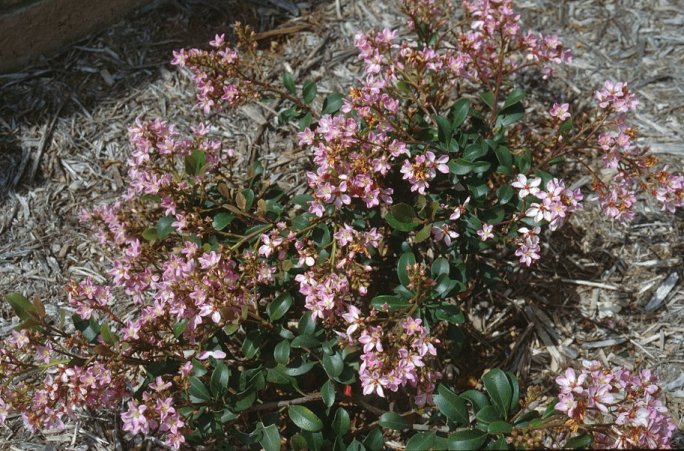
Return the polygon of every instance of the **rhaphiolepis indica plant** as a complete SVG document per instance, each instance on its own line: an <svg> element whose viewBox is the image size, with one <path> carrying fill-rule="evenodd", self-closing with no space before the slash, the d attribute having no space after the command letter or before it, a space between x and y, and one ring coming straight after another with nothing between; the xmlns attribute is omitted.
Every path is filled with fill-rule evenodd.
<svg viewBox="0 0 684 451"><path fill-rule="evenodd" d="M130 435L156 436L170 447L205 445L259 449L383 449L388 430L399 430L409 449L459 449L555 446L667 447L675 426L659 399L660 389L649 370L608 369L588 360L581 370L568 369L557 380L559 397L540 407L535 389L522 398L515 375L495 368L482 375L483 390L460 391L443 379L445 357L456 360L463 343L463 300L542 259L541 239L558 228L591 197L611 219L630 221L639 194L655 197L668 212L682 205L682 177L660 168L654 156L635 143L636 131L626 119L638 102L625 84L608 82L595 93L596 107L573 117L571 104L551 104L546 111L526 111L521 73L551 77L553 66L571 59L558 38L522 31L511 1L464 1L460 20L447 0L405 0L402 5L412 37L398 40L396 29L357 35L356 44L364 65L362 77L346 94L319 95L315 82L298 83L290 72L275 83L263 74L267 58L258 50L250 28L236 25L237 46L216 35L209 50L175 51L173 64L188 70L197 86L197 106L208 116L187 134L161 119L136 123L130 130L133 149L129 162L129 189L119 200L83 214L115 257L108 285L87 279L67 284L71 318L49 319L41 302L13 293L7 297L22 321L0 349L0 421L18 413L29 430L59 427L79 410L116 412L120 427ZM280 130L293 133L312 157L305 192L296 195L271 182L259 162L244 171L244 157L217 137L214 113L255 101L280 105ZM585 170L594 180L585 192L554 174L556 165L570 164ZM130 309L117 306L123 298L133 302Z"/></svg>

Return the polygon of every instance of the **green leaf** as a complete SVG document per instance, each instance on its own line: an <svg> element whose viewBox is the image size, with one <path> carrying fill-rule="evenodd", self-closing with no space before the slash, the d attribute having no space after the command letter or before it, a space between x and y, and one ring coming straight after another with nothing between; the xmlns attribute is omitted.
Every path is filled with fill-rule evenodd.
<svg viewBox="0 0 684 451"><path fill-rule="evenodd" d="M149 227L143 231L142 236L146 241L155 241L158 239L157 235L156 228L152 227Z"/></svg>
<svg viewBox="0 0 684 451"><path fill-rule="evenodd" d="M331 378L337 378L342 372L344 368L344 363L342 357L338 352L332 355L324 354L322 359L322 363L325 370Z"/></svg>
<svg viewBox="0 0 684 451"><path fill-rule="evenodd" d="M316 325L315 321L312 317L311 312L307 312L303 314L298 323L298 330L300 334L305 335L310 335L314 333Z"/></svg>
<svg viewBox="0 0 684 451"><path fill-rule="evenodd" d="M504 421L494 421L488 425L487 430L489 434L497 434L502 433L507 434L511 433L513 428L512 425Z"/></svg>
<svg viewBox="0 0 684 451"><path fill-rule="evenodd" d="M423 451L430 450L435 444L436 438L436 434L433 432L421 432L416 434L415 434L410 438L406 444L406 451Z"/></svg>
<svg viewBox="0 0 684 451"><path fill-rule="evenodd" d="M416 260L415 255L411 252L405 252L400 256L397 266L397 273L399 280L404 287L408 287L411 281L408 274L408 267L416 264Z"/></svg>
<svg viewBox="0 0 684 451"><path fill-rule="evenodd" d="M227 227L234 220L235 216L232 214L225 212L221 212L214 216L213 220L212 225L215 230L221 231Z"/></svg>
<svg viewBox="0 0 684 451"><path fill-rule="evenodd" d="M282 340L275 346L274 353L274 358L276 362L280 364L285 365L289 362L290 350L291 350L289 340Z"/></svg>
<svg viewBox="0 0 684 451"><path fill-rule="evenodd" d="M173 328L173 332L175 337L178 338L181 336L186 329L188 324L188 319L184 319L174 324Z"/></svg>
<svg viewBox="0 0 684 451"><path fill-rule="evenodd" d="M452 138L452 131L451 122L445 117L439 115L435 117L438 127L438 136L439 142L444 143L446 147L448 147Z"/></svg>
<svg viewBox="0 0 684 451"><path fill-rule="evenodd" d="M104 342L112 346L116 344L118 340L116 336L112 333L110 328L108 324L104 322L103 322L100 328L100 333Z"/></svg>
<svg viewBox="0 0 684 451"><path fill-rule="evenodd" d="M211 392L216 396L218 396L225 392L226 388L227 388L230 375L230 370L224 363L219 361L216 365L211 377L210 384Z"/></svg>
<svg viewBox="0 0 684 451"><path fill-rule="evenodd" d="M496 451L507 450L511 449L510 445L509 445L506 437L504 436L499 436L498 440L490 441L484 449L487 450L492 450Z"/></svg>
<svg viewBox="0 0 684 451"><path fill-rule="evenodd" d="M404 232L410 231L418 227L421 223L420 219L417 216L412 206L404 203L400 203L392 206L387 214L386 213L385 219L392 228Z"/></svg>
<svg viewBox="0 0 684 451"><path fill-rule="evenodd" d="M32 315L35 316L37 312L35 306L30 302L21 294L17 292L12 292L5 295L6 299L14 311L17 316L23 321L28 320Z"/></svg>
<svg viewBox="0 0 684 451"><path fill-rule="evenodd" d="M507 377L512 388L511 408L511 412L515 412L519 407L519 390L520 392L519 385L517 379L513 373L506 371L505 373Z"/></svg>
<svg viewBox="0 0 684 451"><path fill-rule="evenodd" d="M433 396L434 402L440 411L449 419L460 425L465 425L469 423L469 418L467 408L465 401L442 384L440 384L438 388L438 394Z"/></svg>
<svg viewBox="0 0 684 451"><path fill-rule="evenodd" d="M300 130L304 130L304 129L309 127L313 121L313 117L311 113L312 112L308 112L305 114L299 119L298 124Z"/></svg>
<svg viewBox="0 0 684 451"><path fill-rule="evenodd" d="M473 171L476 165L472 162L461 158L457 158L449 161L448 166L451 174L458 175L466 175Z"/></svg>
<svg viewBox="0 0 684 451"><path fill-rule="evenodd" d="M461 126L465 121L467 117L470 107L470 103L468 99L458 99L452 107L450 112L451 114L451 124L452 130L454 130Z"/></svg>
<svg viewBox="0 0 684 451"><path fill-rule="evenodd" d="M201 380L194 376L189 379L190 386L189 391L192 401L196 403L197 402L209 401L211 398L210 392L202 382Z"/></svg>
<svg viewBox="0 0 684 451"><path fill-rule="evenodd" d="M243 353L247 359L251 359L255 357L259 350L261 341L259 331L255 330L248 333L243 342L242 349Z"/></svg>
<svg viewBox="0 0 684 451"><path fill-rule="evenodd" d="M311 335L305 334L296 337L291 343L291 348L314 348L320 345L320 341Z"/></svg>
<svg viewBox="0 0 684 451"><path fill-rule="evenodd" d="M337 410L333 419L332 424L333 431L339 436L345 435L350 429L350 417L348 413L344 408L340 407Z"/></svg>
<svg viewBox="0 0 684 451"><path fill-rule="evenodd" d="M592 437L588 434L581 434L583 435L576 436L567 440L564 448L576 449L581 448L586 448L590 445L592 441Z"/></svg>
<svg viewBox="0 0 684 451"><path fill-rule="evenodd" d="M470 144L464 149L463 158L469 161L474 161L486 155L489 149L485 142L480 142L478 143Z"/></svg>
<svg viewBox="0 0 684 451"><path fill-rule="evenodd" d="M494 151L501 166L502 166L508 170L512 168L513 159L512 155L508 147L504 146L496 146Z"/></svg>
<svg viewBox="0 0 684 451"><path fill-rule="evenodd" d="M261 439L260 438L259 442L265 451L280 451L281 447L280 434L278 429L275 424L268 425L270 426L263 427Z"/></svg>
<svg viewBox="0 0 684 451"><path fill-rule="evenodd" d="M505 184L501 185L497 191L497 197L499 201L499 204L504 205L508 203L512 199L514 195L514 191L511 185Z"/></svg>
<svg viewBox="0 0 684 451"><path fill-rule="evenodd" d="M414 239L415 243L419 243L424 241L428 239L430 237L433 225L434 224L425 224L416 234Z"/></svg>
<svg viewBox="0 0 684 451"><path fill-rule="evenodd" d="M299 405L292 405L288 407L288 415L295 425L306 431L315 432L319 431L324 427L322 422L309 408Z"/></svg>
<svg viewBox="0 0 684 451"><path fill-rule="evenodd" d="M328 95L325 99L323 103L323 107L322 114L333 114L340 110L340 109L343 104L343 96L339 93L334 92Z"/></svg>
<svg viewBox="0 0 684 451"><path fill-rule="evenodd" d="M485 91L487 92L480 93L480 97L485 104L490 108L488 109L494 109L494 103L495 101L493 93L490 91Z"/></svg>
<svg viewBox="0 0 684 451"><path fill-rule="evenodd" d="M515 163L520 173L525 174L530 170L531 166L531 154L529 149L525 149L525 151L519 155L515 155L514 158Z"/></svg>
<svg viewBox="0 0 684 451"><path fill-rule="evenodd" d="M477 180L472 183L467 183L466 185L468 189L471 193L472 199L478 199L483 198L488 194L489 189L485 181L481 180Z"/></svg>
<svg viewBox="0 0 684 451"><path fill-rule="evenodd" d="M390 311L394 311L410 307L411 303L407 300L398 296L390 295L381 295L374 297L371 301L371 306L379 310L383 310L383 306L386 304Z"/></svg>
<svg viewBox="0 0 684 451"><path fill-rule="evenodd" d="M370 451L374 451L383 449L384 445L384 438L382 433L379 429L375 429L369 433L363 441L363 445Z"/></svg>
<svg viewBox="0 0 684 451"><path fill-rule="evenodd" d="M206 163L206 157L203 151L195 150L192 154L185 157L185 170L188 175L192 176L196 176L200 175Z"/></svg>
<svg viewBox="0 0 684 451"><path fill-rule="evenodd" d="M448 437L448 450L464 451L480 449L487 439L487 433L476 429L472 429L470 430L466 430L453 433Z"/></svg>
<svg viewBox="0 0 684 451"><path fill-rule="evenodd" d="M546 419L556 414L556 411L555 406L559 401L558 397L553 397L545 410L541 417L542 419Z"/></svg>
<svg viewBox="0 0 684 451"><path fill-rule="evenodd" d="M479 410L476 415L476 420L482 424L486 426L495 421L501 420L502 417L498 409L494 406L488 405Z"/></svg>
<svg viewBox="0 0 684 451"><path fill-rule="evenodd" d="M317 91L317 87L316 82L308 81L304 83L302 90L302 98L306 104L311 104L315 98Z"/></svg>
<svg viewBox="0 0 684 451"><path fill-rule="evenodd" d="M465 318L460 308L454 305L446 304L440 304L435 310L435 318L438 320L443 320L453 324L457 325L461 324L465 322ZM457 284L457 282L452 280L450 284L450 289L444 291L444 293L440 293L440 296L446 296Z"/></svg>
<svg viewBox="0 0 684 451"><path fill-rule="evenodd" d="M162 240L175 230L172 224L177 219L173 216L166 216L159 219L156 226L156 234L158 239Z"/></svg>
<svg viewBox="0 0 684 451"><path fill-rule="evenodd" d="M450 269L450 265L449 260L443 257L439 257L434 260L431 266L431 276L435 279L442 275L449 275Z"/></svg>
<svg viewBox="0 0 684 451"><path fill-rule="evenodd" d="M510 92L505 101L502 109L505 109L520 102L525 96L525 91L519 88L515 88Z"/></svg>
<svg viewBox="0 0 684 451"><path fill-rule="evenodd" d="M283 293L277 297L268 305L267 309L267 313L271 321L271 322L276 321L282 318L287 312L290 308L293 302L292 296L288 293Z"/></svg>
<svg viewBox="0 0 684 451"><path fill-rule="evenodd" d="M562 134L566 134L570 132L572 130L573 126L573 122L572 118L569 118L562 123L561 124L559 128L559 132Z"/></svg>
<svg viewBox="0 0 684 451"><path fill-rule="evenodd" d="M364 445L354 438L352 441L346 449L345 451L365 451L366 449Z"/></svg>
<svg viewBox="0 0 684 451"><path fill-rule="evenodd" d="M72 317L72 321L74 325L83 335L90 343L94 342L97 338L100 332L100 327L97 321L92 317L88 320L84 320L80 318L76 313Z"/></svg>
<svg viewBox="0 0 684 451"><path fill-rule="evenodd" d="M283 74L283 84L284 86L291 94L296 95L296 89L294 81L293 76L294 75L287 71Z"/></svg>
<svg viewBox="0 0 684 451"><path fill-rule="evenodd" d="M315 366L315 362L304 362L300 366L292 368L289 367L285 369L285 374L292 376L300 376L309 372Z"/></svg>
<svg viewBox="0 0 684 451"><path fill-rule="evenodd" d="M524 116L524 110L521 105L517 105L510 108L506 111L508 112L503 113L497 117L496 125L495 128L503 127L507 127L521 120Z"/></svg>
<svg viewBox="0 0 684 451"><path fill-rule="evenodd" d="M304 451L304 450L308 451L309 446L305 439L300 433L293 435L290 440L290 444L292 449L296 451Z"/></svg>
<svg viewBox="0 0 684 451"><path fill-rule="evenodd" d="M511 408L511 404L513 397L513 390L510 382L505 372L500 369L496 368L486 373L482 378L482 380L489 395L492 401L499 411L503 418L507 418Z"/></svg>
<svg viewBox="0 0 684 451"><path fill-rule="evenodd" d="M381 415L377 423L382 427L389 429L400 430L408 429L410 426L409 424L402 416L395 412L386 412Z"/></svg>
<svg viewBox="0 0 684 451"><path fill-rule="evenodd" d="M334 404L336 395L335 391L335 387L334 383L330 380L325 382L321 388L321 395L323 402L326 406L326 407L330 407Z"/></svg>

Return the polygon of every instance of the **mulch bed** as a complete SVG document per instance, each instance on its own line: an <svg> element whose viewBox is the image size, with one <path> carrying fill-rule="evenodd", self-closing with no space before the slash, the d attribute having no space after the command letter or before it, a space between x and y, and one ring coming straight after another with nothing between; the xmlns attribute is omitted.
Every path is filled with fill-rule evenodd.
<svg viewBox="0 0 684 451"><path fill-rule="evenodd" d="M62 55L14 74L0 75L0 294L15 290L43 297L51 314L64 307L63 283L70 278L89 276L104 281L104 269L111 263L75 218L80 210L112 199L123 190L128 147L126 129L138 118L165 117L183 128L200 121L201 114L191 108L193 93L188 78L168 65L172 48L202 46L217 32L226 32L236 19L252 25L259 34L261 47L272 54L271 76L277 79L285 68L298 74L298 79L320 79L319 92L341 91L353 81L359 66L352 43L357 31L400 24L393 2L346 0L294 3L287 0L240 1L176 0L148 8L66 50ZM668 407L680 425L684 414L684 292L683 288L684 214L665 215L652 205L642 206L633 224L621 225L604 220L596 208L588 204L543 250L545 258L513 288L467 301L469 347L480 355L478 367L466 366L469 358L454 359L448 376L464 387L475 383L466 377L498 364L514 370L526 385L539 385L547 391L551 375L580 358L598 359L613 365L654 367L666 386ZM642 104L632 123L640 127L640 142L647 143L674 168L681 170L684 153L684 77L680 69L684 62L683 13L677 1L626 0L621 2L528 0L517 3L528 27L546 33L558 33L575 52L575 58L545 90L549 99L585 98L606 79L627 81L639 96ZM266 105L255 105L217 117L226 141L234 142L245 164L258 158L278 182L295 191L303 186L302 172L308 156L276 131L276 112ZM127 447L111 418L83 418L71 422L66 431L33 435L6 428L0 435L2 449L51 446L111 449ZM0 308L0 333L7 333L13 326L8 308Z"/></svg>

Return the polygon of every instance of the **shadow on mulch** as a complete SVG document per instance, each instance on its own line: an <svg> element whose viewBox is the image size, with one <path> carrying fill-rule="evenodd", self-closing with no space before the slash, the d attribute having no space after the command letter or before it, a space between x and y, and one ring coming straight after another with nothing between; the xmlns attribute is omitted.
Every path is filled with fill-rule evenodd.
<svg viewBox="0 0 684 451"><path fill-rule="evenodd" d="M298 14L303 16L316 4L326 0L317 0L297 6L288 0L261 0L255 1L227 0L172 0L158 2L137 11L102 32L91 35L70 46L54 57L26 68L16 73L0 74L0 200L11 191L22 191L41 185L43 180L49 177L40 173L40 165L27 149L23 149L19 136L20 127L38 124L77 112L86 114L107 99L124 97L136 88L157 80L163 69L171 70L170 60L174 49L207 46L206 38L220 32L232 37L232 24L238 21L251 26L257 32L271 30ZM49 126L44 141L49 142L51 131ZM271 40L265 39L261 45L268 45Z"/></svg>

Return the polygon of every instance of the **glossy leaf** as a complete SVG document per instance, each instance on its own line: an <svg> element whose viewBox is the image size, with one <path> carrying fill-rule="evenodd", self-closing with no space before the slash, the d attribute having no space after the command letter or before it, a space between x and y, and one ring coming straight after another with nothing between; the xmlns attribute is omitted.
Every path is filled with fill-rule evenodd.
<svg viewBox="0 0 684 451"><path fill-rule="evenodd" d="M311 81L306 81L302 89L302 98L306 104L311 104L315 98L317 91L317 87L316 83Z"/></svg>
<svg viewBox="0 0 684 451"><path fill-rule="evenodd" d="M320 431L323 427L323 423L311 410L304 406L300 405L292 405L288 407L288 415L295 425L306 431L315 432Z"/></svg>
<svg viewBox="0 0 684 451"><path fill-rule="evenodd" d="M334 404L336 395L335 391L335 387L334 383L330 380L325 382L321 388L321 395L323 402L326 406L326 407L330 407Z"/></svg>
<svg viewBox="0 0 684 451"><path fill-rule="evenodd" d="M274 352L274 358L276 362L285 365L289 362L289 358L291 349L289 341L285 340L281 340L275 347Z"/></svg>
<svg viewBox="0 0 684 451"><path fill-rule="evenodd" d="M592 440L591 435L587 434L582 434L571 438L567 440L565 444L565 448L576 449L583 448L587 448L591 444Z"/></svg>
<svg viewBox="0 0 684 451"><path fill-rule="evenodd" d="M196 377L190 377L189 382L190 386L189 391L191 398L194 398L193 402L209 401L211 398L210 392L202 382L201 380Z"/></svg>
<svg viewBox="0 0 684 451"><path fill-rule="evenodd" d="M283 84L285 87L291 94L296 95L296 89L292 73L291 73L287 71L283 73Z"/></svg>
<svg viewBox="0 0 684 451"><path fill-rule="evenodd" d="M433 432L419 432L411 437L406 444L406 451L424 451L432 449L435 445L436 439L436 434Z"/></svg>
<svg viewBox="0 0 684 451"><path fill-rule="evenodd" d="M261 438L259 442L265 451L280 451L281 447L280 434L278 428L275 424L272 424L263 428Z"/></svg>
<svg viewBox="0 0 684 451"><path fill-rule="evenodd" d="M511 410L511 404L513 397L513 390L510 382L505 372L497 368L495 368L487 372L482 378L482 380L489 395L492 401L499 411L503 418L507 418L509 413Z"/></svg>
<svg viewBox="0 0 684 451"><path fill-rule="evenodd" d="M340 407L337 410L333 419L332 424L333 431L339 436L345 435L350 429L350 418L348 412L344 408Z"/></svg>
<svg viewBox="0 0 684 451"><path fill-rule="evenodd" d="M416 264L416 260L415 255L411 252L404 252L399 259L397 266L397 272L399 280L404 287L408 287L411 281L410 280L408 272L408 267Z"/></svg>
<svg viewBox="0 0 684 451"><path fill-rule="evenodd" d="M468 99L460 99L451 107L451 122L452 130L454 130L461 126L465 121L467 117L470 107L470 103Z"/></svg>
<svg viewBox="0 0 684 451"><path fill-rule="evenodd" d="M267 313L271 321L276 321L282 318L287 312L290 308L293 302L292 296L288 293L283 293L277 297L270 303L267 308Z"/></svg>
<svg viewBox="0 0 684 451"><path fill-rule="evenodd" d="M211 392L215 395L219 395L223 393L227 387L230 375L230 371L228 367L222 362L217 362L211 377L210 384Z"/></svg>
<svg viewBox="0 0 684 451"><path fill-rule="evenodd" d="M340 109L343 104L343 96L339 93L330 93L325 99L323 103L323 107L322 114L333 114L340 110Z"/></svg>
<svg viewBox="0 0 684 451"><path fill-rule="evenodd" d="M476 450L481 448L487 440L487 433L476 429L469 430L459 431L448 436L448 449L451 450L462 451Z"/></svg>
<svg viewBox="0 0 684 451"><path fill-rule="evenodd" d="M511 433L513 428L512 425L504 421L494 421L488 425L487 430L489 434L497 434L502 433L507 434Z"/></svg>
<svg viewBox="0 0 684 451"><path fill-rule="evenodd" d="M464 425L469 423L469 419L467 407L465 401L442 384L440 384L438 388L438 393L433 396L434 402L438 409L449 419L460 425Z"/></svg>
<svg viewBox="0 0 684 451"><path fill-rule="evenodd" d="M379 310L383 310L385 305L387 306L389 311L394 311L404 309L410 307L411 303L407 300L398 296L388 295L381 295L374 297L371 301L371 306Z"/></svg>
<svg viewBox="0 0 684 451"><path fill-rule="evenodd" d="M215 230L221 231L231 224L235 217L234 215L226 212L220 212L213 218L212 225Z"/></svg>
<svg viewBox="0 0 684 451"><path fill-rule="evenodd" d="M402 416L395 412L386 412L379 417L378 424L382 427L397 430L402 430L407 429L411 426L409 424Z"/></svg>

